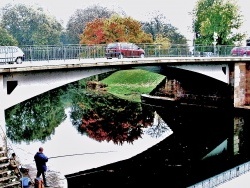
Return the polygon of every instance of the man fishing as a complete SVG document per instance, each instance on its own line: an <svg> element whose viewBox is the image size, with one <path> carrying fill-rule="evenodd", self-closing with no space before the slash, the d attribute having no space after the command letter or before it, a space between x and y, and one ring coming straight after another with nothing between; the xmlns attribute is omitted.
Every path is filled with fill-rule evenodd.
<svg viewBox="0 0 250 188"><path fill-rule="evenodd" d="M49 187L49 185L47 183L46 177L46 173L47 169L46 162L48 162L48 157L43 154L43 147L40 147L38 152L36 153L34 157L36 165L37 171L37 176L36 174L37 179L38 177L39 179L42 174L42 176L44 184L45 187Z"/></svg>

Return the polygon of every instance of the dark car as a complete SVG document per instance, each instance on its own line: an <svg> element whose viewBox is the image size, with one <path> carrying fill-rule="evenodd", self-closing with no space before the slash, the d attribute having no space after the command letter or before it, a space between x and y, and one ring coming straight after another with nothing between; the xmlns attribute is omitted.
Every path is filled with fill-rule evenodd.
<svg viewBox="0 0 250 188"><path fill-rule="evenodd" d="M106 51L105 55L107 59L118 58L118 59L127 58L133 58L138 57L143 58L145 54L145 51L141 48L136 45L136 44L124 42L114 42L116 43L111 43L107 45L106 50Z"/></svg>
<svg viewBox="0 0 250 188"><path fill-rule="evenodd" d="M250 46L246 46L244 47L234 47L231 51L231 55L234 56L250 56Z"/></svg>

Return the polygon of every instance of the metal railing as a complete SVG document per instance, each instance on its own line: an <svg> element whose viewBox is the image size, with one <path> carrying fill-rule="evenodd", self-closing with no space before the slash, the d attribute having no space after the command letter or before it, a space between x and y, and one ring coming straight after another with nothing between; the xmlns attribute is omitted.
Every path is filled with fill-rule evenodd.
<svg viewBox="0 0 250 188"><path fill-rule="evenodd" d="M241 175L246 173L250 171L250 162L247 162L243 164L235 167L222 173L205 180L189 187L187 188L211 188L216 187L222 184L240 176Z"/></svg>
<svg viewBox="0 0 250 188"><path fill-rule="evenodd" d="M42 61L57 60L78 59L101 58L105 58L105 53L106 45L98 44L100 45L82 45L60 45L54 46L56 45L32 46L19 46L23 51L25 55L25 61ZM221 46L217 45L215 50L213 45L209 46L203 46L199 45L195 46L181 45L172 45L168 48L163 48L162 45L152 44L136 44L140 47L145 50L145 57L189 57L193 56L197 57L226 56L231 56L230 51L235 46Z"/></svg>

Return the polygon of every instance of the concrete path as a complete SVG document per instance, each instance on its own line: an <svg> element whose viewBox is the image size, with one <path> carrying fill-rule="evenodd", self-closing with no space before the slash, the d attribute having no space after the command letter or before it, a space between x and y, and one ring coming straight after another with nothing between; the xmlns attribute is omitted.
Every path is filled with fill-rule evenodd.
<svg viewBox="0 0 250 188"><path fill-rule="evenodd" d="M51 170L48 170L47 173L47 180L48 186L49 184L51 188L68 188L67 184L67 180L66 180L65 176L64 176L59 172ZM36 167L33 165L28 164L24 167L29 169L29 172L28 177L32 180L33 184L36 177ZM34 188L34 185L31 185L30 188Z"/></svg>
<svg viewBox="0 0 250 188"><path fill-rule="evenodd" d="M221 188L248 188L250 187L249 183L250 185L250 172L246 172L248 173L243 174L238 177L231 180L216 187Z"/></svg>

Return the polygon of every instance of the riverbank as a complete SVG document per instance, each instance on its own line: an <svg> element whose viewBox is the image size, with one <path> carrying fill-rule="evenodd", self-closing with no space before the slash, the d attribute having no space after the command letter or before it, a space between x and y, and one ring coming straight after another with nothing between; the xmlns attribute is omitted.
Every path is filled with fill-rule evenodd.
<svg viewBox="0 0 250 188"><path fill-rule="evenodd" d="M48 185L52 188L68 188L67 181L67 180L64 175L63 175L59 172L54 169L49 169L47 172L47 181ZM29 169L29 173L28 177L32 180L33 184L29 187L31 188L34 188L34 181L36 177L36 168L34 164L23 164L24 167Z"/></svg>

